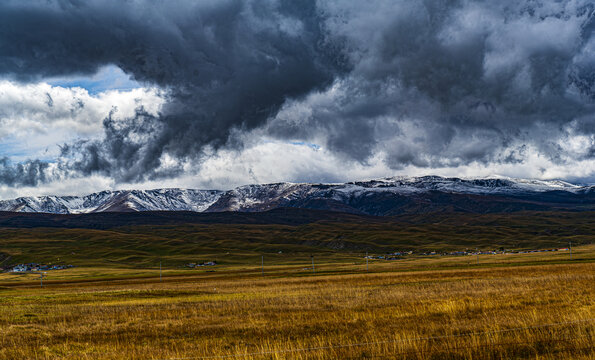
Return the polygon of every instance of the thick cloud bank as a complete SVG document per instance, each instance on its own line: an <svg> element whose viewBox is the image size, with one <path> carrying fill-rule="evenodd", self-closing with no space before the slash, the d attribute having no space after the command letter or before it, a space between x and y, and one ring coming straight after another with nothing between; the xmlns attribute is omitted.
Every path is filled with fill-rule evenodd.
<svg viewBox="0 0 595 360"><path fill-rule="evenodd" d="M0 164L0 183L30 186L56 176L102 176L124 184L189 175L228 153L259 148L263 139L314 144L331 158L377 169L379 162L384 169L432 169L545 164L563 169L568 164L592 165L595 157L595 6L589 1L225 1L9 1L0 3L0 74L19 83L37 82L50 77L93 74L104 65L114 64L142 85L160 87L166 102L156 112L139 105L133 115L120 118L109 112L101 118L102 136L67 143L53 163L36 160L14 163L5 158ZM594 176L595 169L582 169L584 177Z"/></svg>
<svg viewBox="0 0 595 360"><path fill-rule="evenodd" d="M595 21L593 5L586 2L521 2L517 1L455 2L412 2L352 3L338 2L330 6L329 12L337 15L326 20L331 41L341 41L353 67L347 76L338 77L333 87L323 92L312 93L305 101L289 102L269 125L270 132L291 138L297 133L320 140L330 148L351 158L365 161L376 152L385 152L387 164L395 168L407 165L423 167L459 166L471 162L521 162L529 146L537 148L540 153L557 161L593 156L595 121ZM579 140L587 147L576 149L564 148Z"/></svg>

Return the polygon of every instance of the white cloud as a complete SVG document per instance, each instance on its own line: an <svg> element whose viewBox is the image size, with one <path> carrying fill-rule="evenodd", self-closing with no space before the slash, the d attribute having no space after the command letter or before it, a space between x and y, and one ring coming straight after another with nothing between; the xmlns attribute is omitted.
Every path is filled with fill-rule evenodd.
<svg viewBox="0 0 595 360"><path fill-rule="evenodd" d="M202 164L188 162L184 164L185 172L181 175L172 179L155 180L131 184L117 183L112 179L101 176L92 176L76 178L67 178L33 187L15 188L0 186L0 200L22 196L49 195L82 195L108 189L148 189L174 187L227 190L238 186L255 183L296 182L340 182L370 179L399 175L408 176L435 175L461 177L484 177L496 175L525 178L548 179L565 179L576 182L595 183L595 160L578 160L557 164L543 156L534 148L527 148L521 163L474 163L453 167L440 167L431 169L410 165L398 170L391 169L386 164L385 153L379 153L365 165L360 163L347 161L324 149L313 147L308 144L295 144L267 139L266 141L254 142L252 146L241 151L222 150L205 159Z"/></svg>
<svg viewBox="0 0 595 360"><path fill-rule="evenodd" d="M102 122L113 109L115 118L119 119L132 116L136 108L142 105L149 112L155 114L164 102L159 90L154 88L138 88L130 90L109 90L92 95L85 89L78 87L66 88L58 86L52 86L46 83L22 84L5 80L0 82L0 143L4 144L1 156L10 156L15 162L29 158L44 158L49 159L55 157L59 151L58 145L79 138L97 138L102 136Z"/></svg>

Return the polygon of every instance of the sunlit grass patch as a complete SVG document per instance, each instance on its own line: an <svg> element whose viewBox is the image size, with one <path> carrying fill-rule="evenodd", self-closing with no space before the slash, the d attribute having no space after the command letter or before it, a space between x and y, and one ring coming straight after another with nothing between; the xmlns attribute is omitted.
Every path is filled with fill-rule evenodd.
<svg viewBox="0 0 595 360"><path fill-rule="evenodd" d="M79 277L86 271L96 277L97 268L79 269L76 277L66 278L43 289L27 285L0 292L0 359L28 358L47 359L165 359L228 356L245 359L290 359L367 358L438 359L567 358L590 359L594 356L595 316L595 264L591 262L544 263L550 254L532 255L530 262L539 261L539 265L448 266L435 270L428 266L429 259L410 259L407 264L382 262L373 264L368 273L358 264L321 264L321 268L327 267L327 273L304 272L300 266L267 267L264 276L255 269L239 266L212 273L192 271L167 275L160 282L158 277L140 277L137 269L108 269L110 274L119 274L119 280L84 282ZM576 252L587 259L593 249L588 246ZM335 274L330 270L335 266L343 269ZM437 263L457 260L435 259Z"/></svg>

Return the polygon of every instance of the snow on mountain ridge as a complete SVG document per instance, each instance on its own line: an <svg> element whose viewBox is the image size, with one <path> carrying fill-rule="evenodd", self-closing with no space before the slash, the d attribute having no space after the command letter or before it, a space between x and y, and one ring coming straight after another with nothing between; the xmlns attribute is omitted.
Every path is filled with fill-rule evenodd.
<svg viewBox="0 0 595 360"><path fill-rule="evenodd" d="M371 180L342 183L281 183L244 185L228 191L183 189L173 188L165 189L104 191L82 196L55 196L23 197L11 200L0 201L0 211L57 213L61 214L112 211L152 211L156 210L175 211L262 211L284 206L301 206L295 204L306 203L317 199L330 200L345 204L367 196L384 193L407 196L435 191L447 193L498 195L511 195L527 193L540 193L550 191L563 191L575 194L595 193L595 186L581 186L558 180L543 180L517 179L498 176L492 176L484 178L447 178L436 176L410 177L396 176Z"/></svg>
<svg viewBox="0 0 595 360"><path fill-rule="evenodd" d="M170 189L157 189L155 190L130 190L104 191L80 197L72 196L55 196L23 197L11 200L0 201L0 211L27 212L39 212L63 214L75 214L108 211L140 211L163 210L179 211L183 210L190 211L205 211L218 197L222 191L214 190Z"/></svg>

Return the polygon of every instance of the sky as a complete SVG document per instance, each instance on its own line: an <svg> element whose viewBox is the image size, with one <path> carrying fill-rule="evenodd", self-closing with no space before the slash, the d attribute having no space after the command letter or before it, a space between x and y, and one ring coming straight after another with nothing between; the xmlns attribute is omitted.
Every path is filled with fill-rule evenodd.
<svg viewBox="0 0 595 360"><path fill-rule="evenodd" d="M435 175L465 177L503 176L563 180L586 184L595 184L595 5L590 1L488 1L222 0L123 1L117 0L7 0L0 2L0 200L19 196L81 194L108 189L174 187L224 189L251 183L289 182L338 182L401 175Z"/></svg>

